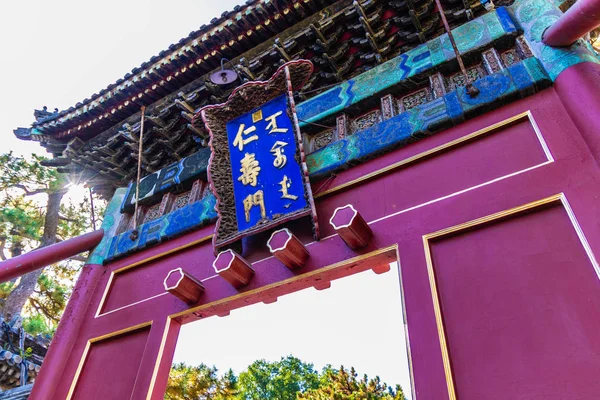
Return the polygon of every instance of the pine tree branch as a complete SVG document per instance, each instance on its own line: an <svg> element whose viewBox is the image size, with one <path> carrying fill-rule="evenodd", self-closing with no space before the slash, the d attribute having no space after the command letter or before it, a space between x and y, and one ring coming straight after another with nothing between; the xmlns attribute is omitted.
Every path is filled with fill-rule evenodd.
<svg viewBox="0 0 600 400"><path fill-rule="evenodd" d="M69 218L65 216L59 214L59 220L75 223L78 222L76 219Z"/></svg>
<svg viewBox="0 0 600 400"><path fill-rule="evenodd" d="M37 312L41 314L42 313L39 307L30 299L31 305L35 308Z"/></svg>
<svg viewBox="0 0 600 400"><path fill-rule="evenodd" d="M40 189L30 190L24 185L20 184L16 184L12 186L15 188L17 188L23 190L26 196L29 196L43 193L47 193L47 189Z"/></svg>
<svg viewBox="0 0 600 400"><path fill-rule="evenodd" d="M55 318L50 315L48 315L48 311L38 302L33 300L34 299L29 299L31 303L31 304L36 310L39 314L43 314L44 315L48 318L57 321L55 322L59 322L59 320Z"/></svg>
<svg viewBox="0 0 600 400"><path fill-rule="evenodd" d="M47 318L52 320L58 323L60 319L61 318L57 317L50 312L46 307L35 299L34 298L30 298L29 300L39 313L40 312L46 316Z"/></svg>

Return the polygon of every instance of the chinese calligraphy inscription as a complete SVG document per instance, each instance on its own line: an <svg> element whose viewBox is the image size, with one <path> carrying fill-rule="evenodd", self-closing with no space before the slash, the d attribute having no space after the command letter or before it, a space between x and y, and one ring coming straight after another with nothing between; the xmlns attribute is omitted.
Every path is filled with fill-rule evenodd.
<svg viewBox="0 0 600 400"><path fill-rule="evenodd" d="M297 144L292 122L288 114L288 100L286 95L282 95L226 123L229 146L238 231L244 231L271 222L292 214L304 213L311 208L307 201L301 166L299 161Z"/></svg>

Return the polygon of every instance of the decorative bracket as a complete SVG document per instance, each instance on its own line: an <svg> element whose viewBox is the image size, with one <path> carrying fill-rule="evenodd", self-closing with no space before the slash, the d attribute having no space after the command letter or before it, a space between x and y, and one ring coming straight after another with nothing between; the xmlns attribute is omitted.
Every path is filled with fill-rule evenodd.
<svg viewBox="0 0 600 400"><path fill-rule="evenodd" d="M205 289L200 281L183 271L181 267L172 270L168 273L164 281L165 290L190 305L195 304L198 302Z"/></svg>
<svg viewBox="0 0 600 400"><path fill-rule="evenodd" d="M357 210L350 204L345 206L336 208L329 222L339 235L349 247L355 250L359 249L368 245L374 233Z"/></svg>
<svg viewBox="0 0 600 400"><path fill-rule="evenodd" d="M226 280L237 289L241 288L249 283L254 275L254 271L251 267L251 264L231 249L229 249L219 253L213 264L214 271Z"/></svg>
<svg viewBox="0 0 600 400"><path fill-rule="evenodd" d="M280 261L287 267L292 270L302 267L306 262L309 256L309 252L296 236L291 233L287 228L284 228L273 232L267 244L272 255Z"/></svg>

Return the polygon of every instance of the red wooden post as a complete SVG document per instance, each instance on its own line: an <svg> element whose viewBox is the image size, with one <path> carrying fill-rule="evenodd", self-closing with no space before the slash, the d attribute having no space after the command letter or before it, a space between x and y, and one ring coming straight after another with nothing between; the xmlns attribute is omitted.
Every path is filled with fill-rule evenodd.
<svg viewBox="0 0 600 400"><path fill-rule="evenodd" d="M103 266L98 264L84 265L76 283L71 297L68 302L58 327L45 358L29 399L52 399L58 382L61 381L66 367L72 359L73 346L78 338L81 326L85 319L89 317L88 307L104 270Z"/></svg>
<svg viewBox="0 0 600 400"><path fill-rule="evenodd" d="M309 252L296 236L291 233L287 228L283 228L272 233L272 234L267 244L271 253L280 261L290 269L293 270L304 266L309 256Z"/></svg>
<svg viewBox="0 0 600 400"><path fill-rule="evenodd" d="M578 39L582 37L600 25L600 0L579 0L545 31L543 35L543 42L550 46L568 46L574 43Z"/></svg>
<svg viewBox="0 0 600 400"><path fill-rule="evenodd" d="M42 248L33 251L7 260L0 263L0 282L8 281L15 278L73 256L90 249L97 245L102 239L104 235L104 231L101 229Z"/></svg>
<svg viewBox="0 0 600 400"><path fill-rule="evenodd" d="M239 289L239 288L248 284L254 275L254 271L251 267L250 263L232 250L228 249L219 253L217 257L213 263L213 267L216 273L217 273L235 287Z"/></svg>
<svg viewBox="0 0 600 400"><path fill-rule="evenodd" d="M187 303L191 305L197 303L204 292L204 287L200 281L183 271L181 267L172 270L168 273L164 281L165 290Z"/></svg>
<svg viewBox="0 0 600 400"><path fill-rule="evenodd" d="M374 233L357 210L350 204L336 209L335 210L329 222L339 235L349 247L355 250L367 246Z"/></svg>

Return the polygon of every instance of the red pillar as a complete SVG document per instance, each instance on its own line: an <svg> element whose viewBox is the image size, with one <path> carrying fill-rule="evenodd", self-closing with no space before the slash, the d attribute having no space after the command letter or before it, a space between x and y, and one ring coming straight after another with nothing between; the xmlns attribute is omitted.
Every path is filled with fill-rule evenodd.
<svg viewBox="0 0 600 400"><path fill-rule="evenodd" d="M0 282L5 282L33 271L39 269L68 258L95 247L102 239L104 235L103 228L95 231L42 248L27 253L7 260L0 263Z"/></svg>
<svg viewBox="0 0 600 400"><path fill-rule="evenodd" d="M568 46L574 43L578 39L582 37L600 25L600 0L578 0L574 5L555 22L549 27L543 35L543 42L550 46Z"/></svg>
<svg viewBox="0 0 600 400"><path fill-rule="evenodd" d="M556 80L555 84L555 88L565 108L586 142L599 166L600 164L600 115L600 64L589 62L584 62L570 67L561 73Z"/></svg>
<svg viewBox="0 0 600 400"><path fill-rule="evenodd" d="M87 312L90 302L104 269L103 265L91 264L84 266L75 286L43 363L41 370L29 398L31 400L43 400L52 398L57 384L62 378L67 361L71 359L71 352L74 344L79 335L79 331L85 318L90 316Z"/></svg>
<svg viewBox="0 0 600 400"><path fill-rule="evenodd" d="M157 324L152 328L140 366L139 370L140 374L137 379L130 398L132 400L163 400L176 346L181 324L174 320L169 318L165 324Z"/></svg>

